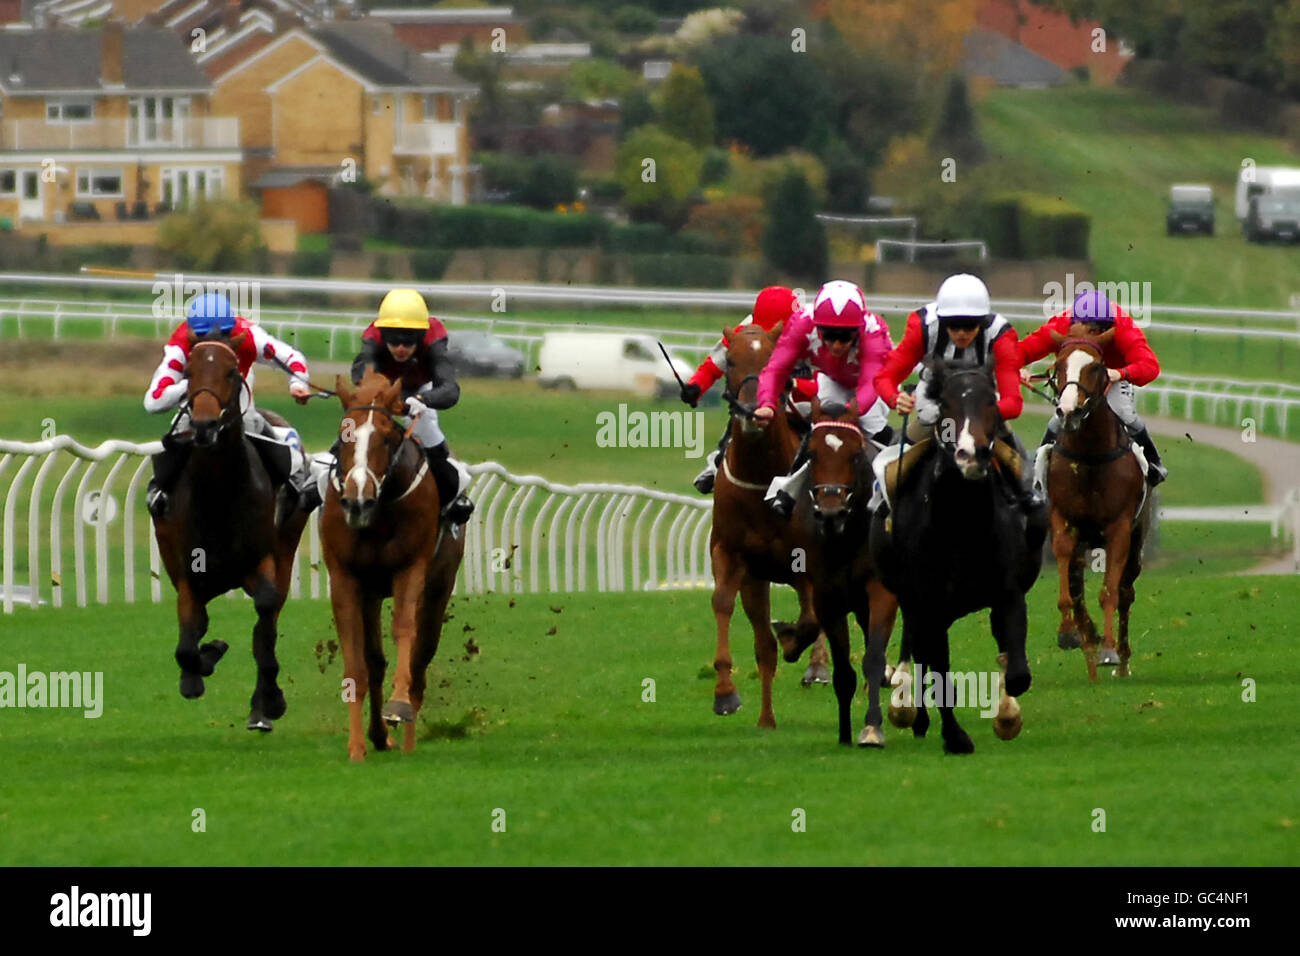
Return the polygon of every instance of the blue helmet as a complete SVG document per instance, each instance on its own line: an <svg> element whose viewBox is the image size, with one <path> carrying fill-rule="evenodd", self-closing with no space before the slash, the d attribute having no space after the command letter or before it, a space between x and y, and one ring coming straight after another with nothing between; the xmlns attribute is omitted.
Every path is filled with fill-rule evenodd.
<svg viewBox="0 0 1300 956"><path fill-rule="evenodd" d="M236 315L228 298L222 293L207 293L195 297L188 303L186 318L191 330L197 335L202 336L207 334L214 328L218 328L223 332L229 332L234 329L236 322Z"/></svg>
<svg viewBox="0 0 1300 956"><path fill-rule="evenodd" d="M1088 291L1079 293L1074 300L1071 311L1072 320L1080 322L1102 325L1115 324L1114 308L1105 294L1099 291Z"/></svg>

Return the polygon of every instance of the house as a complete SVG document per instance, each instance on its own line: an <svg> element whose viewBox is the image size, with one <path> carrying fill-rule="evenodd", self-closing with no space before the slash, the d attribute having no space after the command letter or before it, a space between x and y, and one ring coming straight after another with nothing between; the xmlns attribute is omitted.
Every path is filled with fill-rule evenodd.
<svg viewBox="0 0 1300 956"><path fill-rule="evenodd" d="M1061 85L1070 78L1064 69L997 32L977 28L969 32L963 39L963 54L962 71L969 78L998 86L1008 86L1024 88L1041 88Z"/></svg>
<svg viewBox="0 0 1300 956"><path fill-rule="evenodd" d="M455 50L467 36L478 50L508 53L526 44L528 40L523 21L516 17L512 7L444 8L371 8L367 14L370 19L391 24L399 41L418 52ZM493 42L505 48L494 50Z"/></svg>
<svg viewBox="0 0 1300 956"><path fill-rule="evenodd" d="M213 107L213 86L172 32L154 27L130 27L112 20L99 29L6 29L0 32L0 217L14 223L133 219L185 204L197 197L238 196L241 188L240 120Z"/></svg>
<svg viewBox="0 0 1300 956"><path fill-rule="evenodd" d="M245 157L245 180L253 190L290 188L285 181L309 173L290 185L316 179L329 169L339 181L367 179L383 195L420 195L456 205L466 203L469 145L466 127L467 103L478 90L443 66L430 63L398 40L391 26L368 18L297 24L253 48L246 57L223 61L223 69L213 77L216 108L239 116Z"/></svg>
<svg viewBox="0 0 1300 956"><path fill-rule="evenodd" d="M976 30L995 33L1066 72L1086 67L1092 83L1113 84L1134 53L1119 37L1106 35L1099 22L1085 19L1074 21L1068 14L1024 0L982 0L976 12ZM985 45L992 47L991 41L984 40ZM1010 55L1025 60L1014 52Z"/></svg>

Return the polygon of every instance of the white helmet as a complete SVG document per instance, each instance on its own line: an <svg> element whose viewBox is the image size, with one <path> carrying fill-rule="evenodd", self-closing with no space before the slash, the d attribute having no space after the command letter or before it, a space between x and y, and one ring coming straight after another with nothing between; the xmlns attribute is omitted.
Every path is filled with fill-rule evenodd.
<svg viewBox="0 0 1300 956"><path fill-rule="evenodd" d="M971 318L988 316L992 312L989 294L984 282L972 274L958 274L949 277L939 286L935 306L937 315L940 319L959 317Z"/></svg>

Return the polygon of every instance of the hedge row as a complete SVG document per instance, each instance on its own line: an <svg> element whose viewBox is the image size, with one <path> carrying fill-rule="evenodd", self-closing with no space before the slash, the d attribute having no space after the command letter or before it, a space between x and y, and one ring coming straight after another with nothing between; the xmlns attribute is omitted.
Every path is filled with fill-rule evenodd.
<svg viewBox="0 0 1300 956"><path fill-rule="evenodd" d="M1090 227L1090 217L1084 210L1051 196L1021 192L995 196L984 203L982 213L983 238L989 243L991 252L995 257L1018 259L1049 258L1087 258Z"/></svg>

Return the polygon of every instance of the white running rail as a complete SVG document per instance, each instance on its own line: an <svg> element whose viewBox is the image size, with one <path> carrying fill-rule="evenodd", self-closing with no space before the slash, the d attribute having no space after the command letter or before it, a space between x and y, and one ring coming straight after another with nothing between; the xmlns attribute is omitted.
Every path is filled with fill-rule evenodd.
<svg viewBox="0 0 1300 956"><path fill-rule="evenodd" d="M476 511L467 528L466 553L457 584L458 593L616 591L695 587L712 583L707 551L712 512L711 499L662 492L629 485L597 483L563 485L535 476L515 476L496 462L470 466ZM0 440L0 493L3 497L0 597L5 614L17 604L39 607L46 592L55 608L70 603L87 607L93 585L95 603L134 602L146 591L154 604L162 601L164 573L142 492L151 472L148 456L161 450L161 444L106 441L94 449L59 435L47 441L28 443ZM328 578L322 560L318 521L314 517L303 536L292 579L291 596L328 594ZM25 543L25 568L16 567Z"/></svg>

